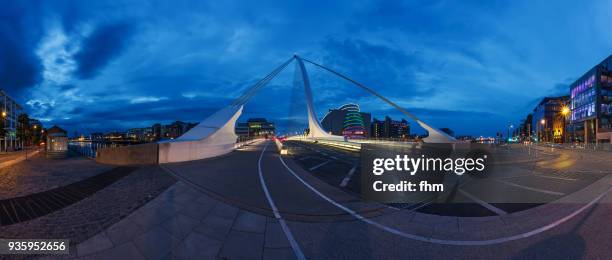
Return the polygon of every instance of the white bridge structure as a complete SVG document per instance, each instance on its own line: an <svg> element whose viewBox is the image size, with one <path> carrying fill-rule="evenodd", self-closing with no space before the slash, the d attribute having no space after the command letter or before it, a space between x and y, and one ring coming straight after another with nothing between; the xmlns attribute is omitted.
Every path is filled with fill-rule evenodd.
<svg viewBox="0 0 612 260"><path fill-rule="evenodd" d="M247 90L230 105L218 111L202 121L196 126L177 139L159 142L158 163L169 163L196 160L219 156L235 150L237 137L235 133L235 125L243 110L244 106L249 100L254 95L292 62L296 61L295 68L294 85L304 88L308 115L308 125L309 129L308 138L323 141L348 141L342 136L332 135L323 129L316 115L310 81L304 63L307 62L350 82L360 88L381 99L415 121L422 127L428 131L429 136L422 141L429 143L452 143L457 142L454 138L439 130L425 123L412 114L376 92L370 88L346 76L324 66L296 55L288 60Z"/></svg>

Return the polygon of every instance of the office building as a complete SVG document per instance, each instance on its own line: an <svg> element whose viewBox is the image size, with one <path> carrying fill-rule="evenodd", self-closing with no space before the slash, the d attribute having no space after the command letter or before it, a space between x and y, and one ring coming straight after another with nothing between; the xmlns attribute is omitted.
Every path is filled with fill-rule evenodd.
<svg viewBox="0 0 612 260"><path fill-rule="evenodd" d="M536 141L541 142L553 142L560 143L564 142L565 132L565 125L566 121L565 117L569 114L567 109L569 101L569 96L563 96L559 97L544 97L533 110L531 121L531 130L533 133L533 137L537 138Z"/></svg>
<svg viewBox="0 0 612 260"><path fill-rule="evenodd" d="M0 105L2 110L1 115L5 131L4 136L0 136L0 151L11 151L21 147L17 139L17 134L16 133L18 121L18 117L23 111L22 107L13 99L9 96L2 90L0 90Z"/></svg>
<svg viewBox="0 0 612 260"><path fill-rule="evenodd" d="M410 126L408 122L404 119L399 120L399 121L391 119L389 116L386 116L384 122L376 119L373 120L371 130L374 138L409 138L410 134Z"/></svg>
<svg viewBox="0 0 612 260"><path fill-rule="evenodd" d="M146 127L142 128L133 128L129 129L127 133L127 137L130 141L143 142L150 142L155 140L153 133L153 128L151 127Z"/></svg>
<svg viewBox="0 0 612 260"><path fill-rule="evenodd" d="M570 137L572 141L589 143L600 142L610 143L612 139L612 54L588 71L572 84L570 86L570 110L569 125L567 129L571 132Z"/></svg>
<svg viewBox="0 0 612 260"><path fill-rule="evenodd" d="M237 123L235 129L235 133L240 137L262 137L273 136L275 133L275 127L274 123L268 121L264 118L249 118L246 123Z"/></svg>

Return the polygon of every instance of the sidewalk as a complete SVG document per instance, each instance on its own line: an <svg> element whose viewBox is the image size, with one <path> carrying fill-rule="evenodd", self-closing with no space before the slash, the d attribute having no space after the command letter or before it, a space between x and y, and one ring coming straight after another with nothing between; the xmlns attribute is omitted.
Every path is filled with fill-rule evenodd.
<svg viewBox="0 0 612 260"><path fill-rule="evenodd" d="M245 211L215 200L179 181L155 199L105 231L77 245L75 257L92 259L161 259L165 258L182 259L212 259L218 257L229 259L290 259L295 257L276 219Z"/></svg>
<svg viewBox="0 0 612 260"><path fill-rule="evenodd" d="M76 249L69 258L110 259L118 257L136 259L295 259L294 254L278 222L273 218L249 212L216 200L182 182L178 182L162 194L124 219L102 232L77 245ZM578 215L583 216L594 207L606 211L610 209L608 204L612 195L605 192L612 184L612 176L609 175L581 191L544 206L499 217L464 218L456 217L444 217L404 211L372 218L376 222L408 235L408 237L390 233L357 220L346 222L309 222L289 221L288 223L308 258L323 257L337 251L330 243L340 243L346 237L357 244L349 248L360 248L359 243L370 243L368 252L342 250L341 255L345 257L354 254L358 256L373 255L396 258L398 253L410 251L409 247L417 247L423 250L422 254L431 256L440 249L446 252L458 250L465 253L477 250L479 246L449 247L439 240L461 243L461 241L494 241L489 246L502 249L510 255L558 233L557 226L562 227L574 226L577 221L582 222L583 217L573 218ZM598 194L604 194L602 203L589 204L584 201L594 201ZM409 236L427 238L427 242L414 239ZM556 229L541 229L548 226Z"/></svg>
<svg viewBox="0 0 612 260"><path fill-rule="evenodd" d="M26 159L26 151L24 150L19 150L21 151L8 152L0 153L0 168L7 167L13 165L22 161ZM34 149L32 148L28 148L27 153L28 158L37 154L42 151L42 148L38 148Z"/></svg>

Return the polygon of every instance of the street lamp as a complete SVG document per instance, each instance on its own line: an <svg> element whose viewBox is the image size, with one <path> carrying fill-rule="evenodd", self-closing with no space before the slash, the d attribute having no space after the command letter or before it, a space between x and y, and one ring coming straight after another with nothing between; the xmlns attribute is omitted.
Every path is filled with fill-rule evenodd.
<svg viewBox="0 0 612 260"><path fill-rule="evenodd" d="M570 112L570 110L567 106L563 106L561 110L561 112L563 116L567 116Z"/></svg>

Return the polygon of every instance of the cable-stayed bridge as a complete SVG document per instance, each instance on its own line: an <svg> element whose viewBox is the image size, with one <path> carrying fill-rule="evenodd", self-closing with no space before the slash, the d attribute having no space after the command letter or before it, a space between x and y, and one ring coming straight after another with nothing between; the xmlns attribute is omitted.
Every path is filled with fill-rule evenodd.
<svg viewBox="0 0 612 260"><path fill-rule="evenodd" d="M309 131L308 137L315 140L349 142L342 136L332 135L323 129L317 116L313 100L314 94L312 90L309 75L304 64L308 63L346 81L388 104L415 121L430 134L423 141L427 143L451 143L456 142L454 138L424 122L411 113L380 94L373 89L337 71L310 60L294 55L252 86L244 91L244 93L228 106L221 109L201 122L195 127L177 139L160 143L159 159L160 163L176 162L203 159L221 155L234 150L237 137L234 132L236 122L249 100L267 85L273 79L293 62L295 63L294 85L303 89L306 99L307 118Z"/></svg>
<svg viewBox="0 0 612 260"><path fill-rule="evenodd" d="M96 161L113 164L156 164L147 169L162 169L178 180L176 185L119 223L126 231L115 247L122 249L149 242L160 248L147 253L153 258L171 255L187 259L373 259L439 258L443 256L492 259L503 258L533 258L541 251L559 258L595 258L602 252L609 252L609 232L604 232L612 210L610 206L612 177L609 153L598 151L581 151L521 144L490 148L499 160L496 165L498 172L487 177L471 176L447 184L448 191L438 193L428 199L407 203L388 203L364 199L362 191L365 176L373 172L364 171L363 149L357 149L359 144L325 132L320 125L313 102L314 96L305 63L311 64L351 83L394 107L430 132L424 143L401 144L422 151L426 145L461 147L451 138L370 88L337 71L298 56L293 56L248 89L232 103L216 112L177 140L109 149L99 152ZM237 148L234 127L247 103L273 79L292 64L295 68L294 83L305 95L309 132L307 137L285 141L282 147L289 150L287 155L279 154L272 140L259 140ZM109 229L91 243L98 245L105 236L115 234L118 229ZM130 226L142 228L142 232L131 232ZM173 236L181 239L175 250ZM575 241L587 247L573 247Z"/></svg>

